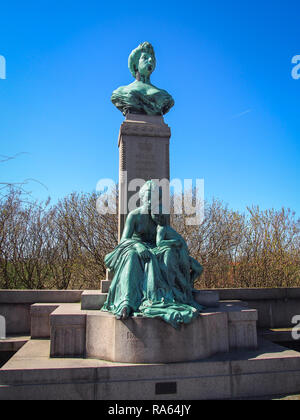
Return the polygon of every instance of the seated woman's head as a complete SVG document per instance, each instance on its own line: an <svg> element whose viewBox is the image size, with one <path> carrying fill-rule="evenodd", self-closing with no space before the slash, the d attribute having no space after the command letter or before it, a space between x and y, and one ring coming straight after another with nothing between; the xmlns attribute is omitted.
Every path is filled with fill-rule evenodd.
<svg viewBox="0 0 300 420"><path fill-rule="evenodd" d="M159 189L155 181L151 180L149 180L145 182L145 183L141 188L139 192L139 196L143 205L148 205L149 209L156 208L157 204L155 203L159 203Z"/></svg>
<svg viewBox="0 0 300 420"><path fill-rule="evenodd" d="M128 66L133 77L138 80L145 80L149 79L156 66L156 60L154 50L152 45L148 41L140 44L137 48L132 51L129 57L128 62Z"/></svg>

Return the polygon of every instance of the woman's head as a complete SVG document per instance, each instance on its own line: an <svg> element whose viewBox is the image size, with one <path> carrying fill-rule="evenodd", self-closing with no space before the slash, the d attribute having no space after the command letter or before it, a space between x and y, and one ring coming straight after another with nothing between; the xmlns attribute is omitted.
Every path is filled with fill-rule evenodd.
<svg viewBox="0 0 300 420"><path fill-rule="evenodd" d="M144 80L149 79L151 74L154 70L156 66L156 62L154 50L152 46L149 42L145 42L140 44L137 48L132 51L129 57L128 62L128 66L133 77L139 80L140 78Z"/></svg>
<svg viewBox="0 0 300 420"><path fill-rule="evenodd" d="M157 185L153 180L149 180L145 182L145 183L141 188L139 192L139 196L143 205L147 204L150 208L154 205L158 198L158 202L159 200L159 190Z"/></svg>

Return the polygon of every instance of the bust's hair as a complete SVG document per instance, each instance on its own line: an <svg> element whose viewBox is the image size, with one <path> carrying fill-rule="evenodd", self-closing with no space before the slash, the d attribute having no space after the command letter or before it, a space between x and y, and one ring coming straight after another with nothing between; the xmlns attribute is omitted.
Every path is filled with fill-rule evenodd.
<svg viewBox="0 0 300 420"><path fill-rule="evenodd" d="M152 45L148 42L143 42L136 48L132 51L129 57L128 62L128 66L131 73L134 78L136 78L136 74L138 70L138 62L142 53L145 52L152 55L153 57L153 63L154 67L153 70L155 69L156 63L155 53Z"/></svg>

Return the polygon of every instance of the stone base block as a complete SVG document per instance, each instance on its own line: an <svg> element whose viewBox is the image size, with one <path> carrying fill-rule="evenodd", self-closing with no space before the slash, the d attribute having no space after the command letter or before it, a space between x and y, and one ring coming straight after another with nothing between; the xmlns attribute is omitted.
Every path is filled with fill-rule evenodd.
<svg viewBox="0 0 300 420"><path fill-rule="evenodd" d="M199 360L220 352L229 352L229 347L226 313L212 313L202 314L190 324L183 325L177 330L162 320L140 317L130 318L125 321L119 321L111 314L101 312L87 315L86 334L86 357L108 360L116 362L137 363L164 363Z"/></svg>
<svg viewBox="0 0 300 420"><path fill-rule="evenodd" d="M56 309L50 316L50 338L51 342L50 355L52 357L84 357L85 353L86 322L86 312L81 310L80 309L80 304L65 304Z"/></svg>
<svg viewBox="0 0 300 420"><path fill-rule="evenodd" d="M50 315L51 328L51 357L68 357L73 356L94 358L127 363L166 363L201 360L217 353L225 353L231 350L240 349L253 349L257 347L257 338L256 329L257 311L241 306L239 302L221 302L218 308L207 309L189 324L183 325L177 330L162 320L142 317L134 317L124 321L117 320L112 314L94 310L85 311L80 309L80 305L68 304L62 305Z"/></svg>
<svg viewBox="0 0 300 420"><path fill-rule="evenodd" d="M228 321L229 341L230 349L234 350L243 348L248 349L253 349L257 348L257 325L258 315L256 310L250 310L241 310L240 312L228 311Z"/></svg>
<svg viewBox="0 0 300 420"><path fill-rule="evenodd" d="M54 310L58 308L60 304L56 303L39 303L31 305L30 311L31 319L31 337L35 339L38 338L50 338L50 315Z"/></svg>
<svg viewBox="0 0 300 420"><path fill-rule="evenodd" d="M239 301L221 301L218 310L221 311L225 311L227 314L228 326L229 344L231 350L244 349L257 349L257 326L258 314L257 310L248 308L247 303Z"/></svg>
<svg viewBox="0 0 300 420"><path fill-rule="evenodd" d="M88 290L83 292L81 298L81 309L84 310L100 310L102 307L107 297L107 293L103 293L99 291Z"/></svg>
<svg viewBox="0 0 300 420"><path fill-rule="evenodd" d="M222 302L217 310L213 308L204 310L198 318L176 330L168 324L159 319L152 319L141 317L131 318L125 321L119 321L111 314L99 312L95 313L88 313L86 321L86 356L118 362L135 363L164 363L200 360L215 354L238 349L255 349L257 345L257 334L256 329L257 311L241 306L240 302Z"/></svg>

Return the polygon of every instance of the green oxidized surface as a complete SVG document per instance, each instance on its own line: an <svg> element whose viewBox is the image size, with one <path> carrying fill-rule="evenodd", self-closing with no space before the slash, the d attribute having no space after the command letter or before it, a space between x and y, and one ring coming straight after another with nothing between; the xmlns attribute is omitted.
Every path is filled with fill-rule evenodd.
<svg viewBox="0 0 300 420"><path fill-rule="evenodd" d="M174 100L170 94L164 90L158 88L150 83L150 77L156 66L156 60L154 50L151 44L145 41L130 53L128 64L131 73L136 80L127 86L121 86L112 93L111 100L116 107L125 115L129 112L141 114L156 115L162 115L167 113L174 104Z"/></svg>
<svg viewBox="0 0 300 420"><path fill-rule="evenodd" d="M151 201L157 186L153 181L147 181L140 191L142 206L131 212L127 218L121 241L114 251L105 257L105 263L108 269L115 272L107 299L102 310L111 312L116 315L118 319L141 315L152 318L157 317L161 318L176 328L183 323L189 323L193 318L197 317L202 307L194 301L192 293L194 281L202 272L202 267L197 261L190 257L187 246L183 238L167 224L168 217L160 214L156 215L151 212Z"/></svg>

